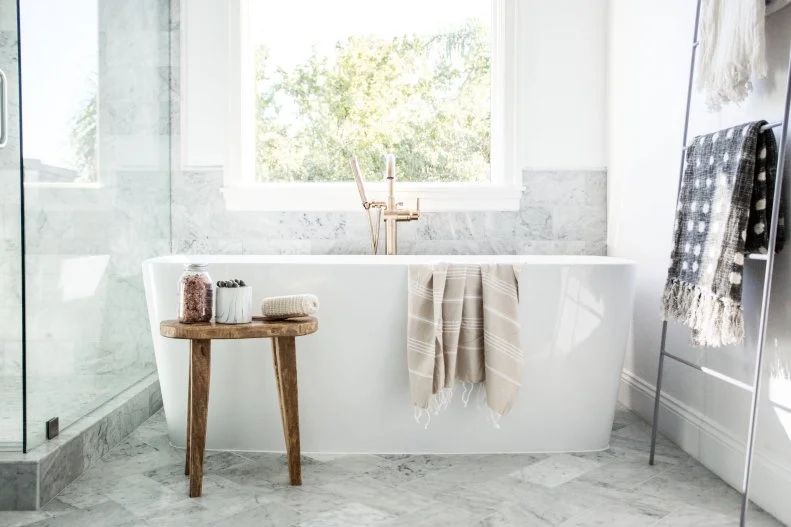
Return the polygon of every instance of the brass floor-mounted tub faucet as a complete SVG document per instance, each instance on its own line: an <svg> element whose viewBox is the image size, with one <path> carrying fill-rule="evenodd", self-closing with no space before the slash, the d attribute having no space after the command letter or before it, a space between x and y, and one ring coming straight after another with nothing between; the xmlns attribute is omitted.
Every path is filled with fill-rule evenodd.
<svg viewBox="0 0 791 527"><path fill-rule="evenodd" d="M420 216L420 201L418 197L415 210L403 209L403 202L396 202L394 186L396 177L396 162L394 154L388 154L385 158L385 179L387 183L387 195L385 201L368 201L366 195L360 167L355 156L350 159L351 168L357 184L363 206L368 215L370 234L373 254L377 254L380 235L382 216L384 217L386 235L385 246L387 255L397 255L397 229L398 223L418 220ZM373 220L372 209L377 209L376 221Z"/></svg>

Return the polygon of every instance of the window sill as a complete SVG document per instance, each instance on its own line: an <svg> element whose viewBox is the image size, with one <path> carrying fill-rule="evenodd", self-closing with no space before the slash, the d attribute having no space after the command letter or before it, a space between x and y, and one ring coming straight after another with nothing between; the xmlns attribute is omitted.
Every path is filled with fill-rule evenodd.
<svg viewBox="0 0 791 527"><path fill-rule="evenodd" d="M222 189L226 209L234 211L352 211L361 209L361 202L355 183L279 183L227 186ZM416 199L420 198L421 210L433 212L444 211L514 211L519 209L522 187L498 186L486 183L397 183L395 187L396 200L404 203L404 208L414 208ZM366 183L367 200L374 201L384 201L386 191L384 183Z"/></svg>

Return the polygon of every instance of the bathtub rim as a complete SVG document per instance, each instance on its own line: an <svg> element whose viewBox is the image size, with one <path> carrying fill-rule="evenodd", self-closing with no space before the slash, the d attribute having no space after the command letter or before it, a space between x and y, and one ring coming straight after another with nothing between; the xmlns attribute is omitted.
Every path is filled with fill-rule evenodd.
<svg viewBox="0 0 791 527"><path fill-rule="evenodd" d="M220 264L306 264L361 265L404 265L440 262L459 263L493 263L533 265L558 265L562 266L579 265L636 267L636 261L620 257L591 255L397 255L393 256L377 255L253 255L193 254L174 254L145 259L143 264L184 264L197 263Z"/></svg>

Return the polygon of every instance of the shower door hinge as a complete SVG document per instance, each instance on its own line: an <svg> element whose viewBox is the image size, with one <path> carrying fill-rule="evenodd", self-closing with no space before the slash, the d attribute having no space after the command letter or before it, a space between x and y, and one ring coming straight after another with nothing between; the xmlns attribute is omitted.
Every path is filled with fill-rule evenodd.
<svg viewBox="0 0 791 527"><path fill-rule="evenodd" d="M57 437L59 434L59 419L57 416L46 421L46 437L48 440Z"/></svg>

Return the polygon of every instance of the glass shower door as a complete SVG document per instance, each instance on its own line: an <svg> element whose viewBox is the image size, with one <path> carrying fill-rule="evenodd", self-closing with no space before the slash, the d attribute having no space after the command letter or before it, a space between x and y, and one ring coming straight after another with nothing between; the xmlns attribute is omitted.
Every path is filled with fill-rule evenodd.
<svg viewBox="0 0 791 527"><path fill-rule="evenodd" d="M47 439L47 421L58 419L60 431L156 371L141 274L141 263L145 258L170 253L170 33L168 0L25 0L20 3L20 18L25 240L25 309L27 449L33 449Z"/></svg>
<svg viewBox="0 0 791 527"><path fill-rule="evenodd" d="M23 402L22 301L22 265L20 134L19 103L19 78L18 71L19 55L17 25L17 0L0 0L0 233L3 237L0 241L0 450L21 451L23 442Z"/></svg>

